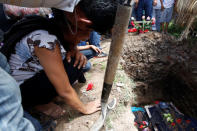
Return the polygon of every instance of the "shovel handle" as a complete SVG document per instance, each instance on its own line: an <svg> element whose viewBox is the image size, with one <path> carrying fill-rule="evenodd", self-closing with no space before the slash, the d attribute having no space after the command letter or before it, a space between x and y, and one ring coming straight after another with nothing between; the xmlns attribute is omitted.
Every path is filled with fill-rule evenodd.
<svg viewBox="0 0 197 131"><path fill-rule="evenodd" d="M119 4L117 9L116 18L114 26L112 33L112 40L110 48L110 50L108 59L107 66L105 74L103 86L102 97L101 97L102 102L106 103L108 99L111 89L115 76L117 67L118 65L122 50L125 37L129 22L129 19L131 15L131 8L130 6L126 6L122 5Z"/></svg>

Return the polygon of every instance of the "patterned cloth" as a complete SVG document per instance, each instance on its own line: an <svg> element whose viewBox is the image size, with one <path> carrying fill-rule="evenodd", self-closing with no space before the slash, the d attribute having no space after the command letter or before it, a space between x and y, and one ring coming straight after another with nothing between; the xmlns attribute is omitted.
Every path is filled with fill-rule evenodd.
<svg viewBox="0 0 197 131"><path fill-rule="evenodd" d="M38 15L46 17L46 15L52 14L50 13L52 12L50 8L30 8L22 7L11 5L4 4L4 11L7 17L9 18L9 17L13 18L18 17L22 18L23 17L26 15Z"/></svg>
<svg viewBox="0 0 197 131"><path fill-rule="evenodd" d="M70 12L73 12L74 8L79 2L81 0L8 0L10 1L6 0L0 0L0 3L15 5L25 7L49 7L47 8L55 7L55 8Z"/></svg>
<svg viewBox="0 0 197 131"><path fill-rule="evenodd" d="M41 66L39 61L34 51L34 47L37 46L41 48L45 48L51 50L53 50L58 42L59 43L60 43L57 38L57 37L48 33L48 31L42 30L37 30L29 34L22 39L16 44L15 49L15 53L11 55L9 62L11 70L11 74L16 80L19 84L21 84L25 81L24 80L28 79L32 77L37 73L42 70L43 70L43 67ZM60 47L62 58L63 59L65 58L65 54L66 52L62 45L60 45Z"/></svg>

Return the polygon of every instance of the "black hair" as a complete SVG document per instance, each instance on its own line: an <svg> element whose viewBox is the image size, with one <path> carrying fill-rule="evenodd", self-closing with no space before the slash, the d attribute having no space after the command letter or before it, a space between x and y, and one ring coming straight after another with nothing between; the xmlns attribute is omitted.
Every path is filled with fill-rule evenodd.
<svg viewBox="0 0 197 131"><path fill-rule="evenodd" d="M114 24L116 14L118 3L120 3L120 0L81 0L79 4L79 5L81 9L85 14L87 18L93 22L93 25L90 27L92 28L96 31L102 34L104 34L110 31Z"/></svg>

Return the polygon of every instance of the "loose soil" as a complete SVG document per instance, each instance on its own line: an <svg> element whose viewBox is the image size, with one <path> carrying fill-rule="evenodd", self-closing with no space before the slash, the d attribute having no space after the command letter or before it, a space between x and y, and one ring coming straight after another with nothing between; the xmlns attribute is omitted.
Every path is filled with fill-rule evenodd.
<svg viewBox="0 0 197 131"><path fill-rule="evenodd" d="M133 105L144 105L152 103L156 100L166 101L170 101L174 103L177 108L183 113L192 117L197 118L197 76L197 50L195 42L185 41L178 41L171 36L153 32L139 35L130 34L127 36L122 57L124 58L121 62L124 69L127 73L136 83L136 87L133 89L135 96L133 99Z"/></svg>

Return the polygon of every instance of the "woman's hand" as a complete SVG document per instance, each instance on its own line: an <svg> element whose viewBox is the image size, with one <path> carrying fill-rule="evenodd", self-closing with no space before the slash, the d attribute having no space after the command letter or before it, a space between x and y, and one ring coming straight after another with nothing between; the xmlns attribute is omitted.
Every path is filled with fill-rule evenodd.
<svg viewBox="0 0 197 131"><path fill-rule="evenodd" d="M100 53L101 53L101 50L97 47L93 45L90 45L90 49L91 47L95 52Z"/></svg>
<svg viewBox="0 0 197 131"><path fill-rule="evenodd" d="M78 69L82 68L80 67L85 67L86 63L87 63L87 59L86 56L85 56L81 53L80 52L78 49L73 49L75 50L69 51L66 53L66 58L69 63L71 61L71 57L74 57L75 59L74 66L75 68L78 64Z"/></svg>
<svg viewBox="0 0 197 131"><path fill-rule="evenodd" d="M90 114L94 113L100 110L101 110L101 105L100 100L94 100L96 101L92 101L86 104L85 105L85 111L81 113L88 115L89 114Z"/></svg>
<svg viewBox="0 0 197 131"><path fill-rule="evenodd" d="M161 5L161 9L163 12L165 8L164 5Z"/></svg>

